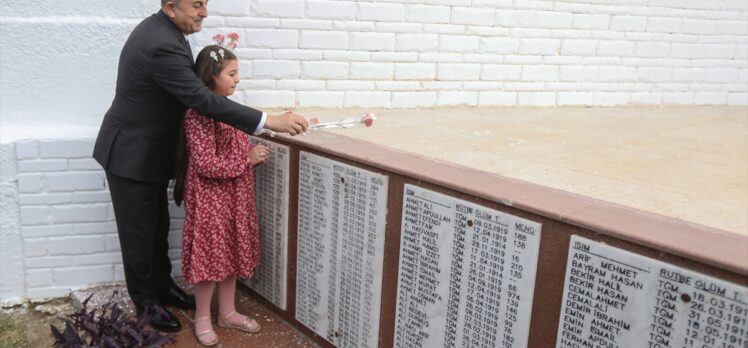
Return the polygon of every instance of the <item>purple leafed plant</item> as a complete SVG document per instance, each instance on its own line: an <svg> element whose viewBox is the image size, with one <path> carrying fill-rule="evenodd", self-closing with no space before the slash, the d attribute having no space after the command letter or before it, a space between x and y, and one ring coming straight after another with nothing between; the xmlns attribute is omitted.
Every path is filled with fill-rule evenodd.
<svg viewBox="0 0 748 348"><path fill-rule="evenodd" d="M65 327L62 332L54 326L50 324L51 332L55 339L54 348L103 348L136 347L161 347L168 343L173 343L176 339L175 335L162 335L157 331L144 329L149 321L148 311L143 311L136 321L128 317L127 313L121 309L113 299L116 292L108 302L96 309L88 310L87 305L92 295L83 301L81 309L65 318L61 318L65 323Z"/></svg>

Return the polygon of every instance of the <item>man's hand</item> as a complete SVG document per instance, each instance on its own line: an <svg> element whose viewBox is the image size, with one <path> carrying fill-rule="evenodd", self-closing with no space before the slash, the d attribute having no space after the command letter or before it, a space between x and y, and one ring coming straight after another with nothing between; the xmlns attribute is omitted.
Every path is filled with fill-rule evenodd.
<svg viewBox="0 0 748 348"><path fill-rule="evenodd" d="M284 112L267 116L264 126L264 128L277 132L287 133L291 135L295 135L303 133L308 129L308 122L306 118L289 110Z"/></svg>

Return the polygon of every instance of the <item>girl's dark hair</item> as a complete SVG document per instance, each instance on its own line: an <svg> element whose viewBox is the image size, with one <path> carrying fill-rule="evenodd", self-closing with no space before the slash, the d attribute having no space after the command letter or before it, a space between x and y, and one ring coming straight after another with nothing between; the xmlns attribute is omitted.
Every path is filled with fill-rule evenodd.
<svg viewBox="0 0 748 348"><path fill-rule="evenodd" d="M210 45L203 48L197 56L195 66L195 72L200 80L212 91L215 86L214 77L218 76L225 67L229 61L238 59L230 50L218 45ZM186 172L188 165L188 152L184 127L184 118L183 118L178 142L177 155L177 163L175 183L173 194L175 202L179 207L183 199L184 189L184 182L186 178Z"/></svg>

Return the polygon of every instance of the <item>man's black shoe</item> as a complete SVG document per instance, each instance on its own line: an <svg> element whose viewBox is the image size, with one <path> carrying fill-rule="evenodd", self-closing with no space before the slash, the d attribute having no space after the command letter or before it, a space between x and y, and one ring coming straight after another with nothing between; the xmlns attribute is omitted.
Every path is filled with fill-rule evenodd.
<svg viewBox="0 0 748 348"><path fill-rule="evenodd" d="M176 285L170 285L166 290L166 291L159 296L159 300L162 305L167 306L174 307L187 310L194 310L196 305L194 296L189 295Z"/></svg>
<svg viewBox="0 0 748 348"><path fill-rule="evenodd" d="M137 308L137 312L138 316L144 315L148 315L148 321L151 327L157 330L165 332L175 332L181 330L181 324L175 316L165 308L156 304L151 304L141 308Z"/></svg>

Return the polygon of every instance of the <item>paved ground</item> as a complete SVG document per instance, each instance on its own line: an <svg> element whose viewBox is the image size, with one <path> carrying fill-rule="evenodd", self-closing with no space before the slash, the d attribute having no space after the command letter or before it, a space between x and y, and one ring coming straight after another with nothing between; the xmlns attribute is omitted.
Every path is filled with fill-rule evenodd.
<svg viewBox="0 0 748 348"><path fill-rule="evenodd" d="M343 117L375 112L379 118L371 128L356 128L333 131L340 134L392 147L396 149L579 194L684 220L748 236L748 107L693 107L569 108L451 108L412 110L298 110L306 116L316 116L323 121L337 120Z"/></svg>

